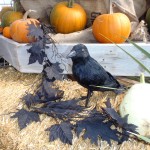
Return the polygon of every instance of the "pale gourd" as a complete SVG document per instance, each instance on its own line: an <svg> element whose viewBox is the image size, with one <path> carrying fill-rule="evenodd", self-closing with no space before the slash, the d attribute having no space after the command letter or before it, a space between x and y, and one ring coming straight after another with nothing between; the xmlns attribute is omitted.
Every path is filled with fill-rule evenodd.
<svg viewBox="0 0 150 150"><path fill-rule="evenodd" d="M137 126L138 127L137 130L139 133L140 134L147 137L150 137L150 84L146 83L145 84L144 76L142 73L141 78L141 83L136 84L131 87L128 91L123 100L119 108L120 114L122 118L128 114L128 123L131 123Z"/></svg>

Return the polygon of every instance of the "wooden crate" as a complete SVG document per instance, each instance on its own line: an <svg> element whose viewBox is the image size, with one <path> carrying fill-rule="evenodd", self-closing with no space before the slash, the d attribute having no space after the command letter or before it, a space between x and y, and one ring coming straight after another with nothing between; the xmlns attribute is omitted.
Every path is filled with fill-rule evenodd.
<svg viewBox="0 0 150 150"><path fill-rule="evenodd" d="M125 53L120 49L113 44L102 44L97 43L93 44L85 44L87 47L91 56L97 60L106 70L117 76L136 76L140 75L141 72L144 72L146 76L150 76L150 75L146 72L133 60ZM40 73L42 70L43 66L38 63L39 62L33 63L35 64L28 65L29 59L30 54L26 51L31 47L26 44L22 44L15 42L0 35L0 56L1 56L5 59L14 67L21 72L26 73ZM61 59L58 57L54 56L52 51L53 47L52 45L48 45L49 49L45 50L49 58L52 62L58 61L61 63L61 67L64 69L64 73L66 73L70 74L71 72L71 67L72 63L71 60L68 60L65 58L71 49L76 43L64 44L56 44L58 51L58 53L62 55ZM127 43L119 44L122 48L123 48L128 52L133 55L145 65L150 69L150 59L146 57L136 48L131 44ZM141 47L150 52L150 43L138 43Z"/></svg>

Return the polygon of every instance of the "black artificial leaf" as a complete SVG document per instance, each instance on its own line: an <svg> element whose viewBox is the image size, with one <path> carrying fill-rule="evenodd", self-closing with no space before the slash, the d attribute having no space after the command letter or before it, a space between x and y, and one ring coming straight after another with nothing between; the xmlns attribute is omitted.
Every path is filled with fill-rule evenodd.
<svg viewBox="0 0 150 150"><path fill-rule="evenodd" d="M113 119L114 123L116 122L118 126L127 130L130 131L137 133L136 130L137 128L138 127L133 124L128 124L127 121L128 115L127 115L123 118L121 118L117 112L112 108L104 108L104 110L108 117L111 117L109 118Z"/></svg>
<svg viewBox="0 0 150 150"><path fill-rule="evenodd" d="M74 116L78 116L79 113L85 109L86 108L77 104L79 100L70 100L66 101L54 102L48 103L47 107L49 107L55 115L55 117L59 118L60 119L64 118L68 119L68 120L73 118Z"/></svg>
<svg viewBox="0 0 150 150"><path fill-rule="evenodd" d="M31 112L24 109L22 109L20 110L14 114L11 118L18 118L18 124L20 128L20 130L21 130L27 126L29 124L33 122L37 122L40 121L39 115L36 113L31 111Z"/></svg>
<svg viewBox="0 0 150 150"><path fill-rule="evenodd" d="M29 48L28 52L31 53L29 60L29 64L35 63L37 61L40 63L38 64L42 64L44 60L44 57L46 57L46 55L44 51L43 50L45 49L46 43L43 41L45 41L45 37L43 31L40 27L41 26L35 26L34 24L30 24L28 25L29 29L28 27L29 31L29 35L34 36L36 39L36 41L30 44L32 45L30 49Z"/></svg>
<svg viewBox="0 0 150 150"><path fill-rule="evenodd" d="M72 132L71 132L73 128L71 124L68 122L63 122L60 124L56 124L47 129L46 130L46 131L50 131L50 133L49 140L52 141L57 140L55 139L60 139L63 143L72 145L72 142L73 136Z"/></svg>
<svg viewBox="0 0 150 150"><path fill-rule="evenodd" d="M45 52L41 50L41 45L42 47L41 43L35 42L32 46L33 47L31 47L27 50L29 54L30 52L29 63L30 64L35 63L37 61L40 63L38 64L42 64L44 60L44 56L45 58L46 56Z"/></svg>
<svg viewBox="0 0 150 150"><path fill-rule="evenodd" d="M80 101L78 100L73 99L73 100L62 101L56 102L51 102L45 105L48 105L45 107L49 107L55 114L60 114L65 117L70 117L74 115L76 115L85 109L86 108L82 106L78 104L76 104Z"/></svg>
<svg viewBox="0 0 150 150"><path fill-rule="evenodd" d="M40 26L35 26L34 22L33 24L29 24L27 25L28 27L29 32L28 36L32 36L36 38L36 39L43 38L44 34L42 28L41 30Z"/></svg>
<svg viewBox="0 0 150 150"><path fill-rule="evenodd" d="M54 101L62 98L64 93L64 91L57 89L59 88L55 88L51 87L54 86L53 83L54 82L50 82L46 80L43 80L43 82L42 89L41 89L43 94L46 100L47 99L49 101Z"/></svg>
<svg viewBox="0 0 150 150"><path fill-rule="evenodd" d="M69 101L64 101L54 102L50 101L43 106L44 107L38 108L34 108L34 111L42 114L42 113L55 118L60 118L58 119L64 120L64 118L65 118L69 120L73 118L71 117L77 116L79 113L85 109L85 107L79 105L76 103L80 100L67 100Z"/></svg>
<svg viewBox="0 0 150 150"><path fill-rule="evenodd" d="M37 107L32 107L32 110L37 113L41 114L45 114L46 115L54 118L55 116L55 115L51 110L51 109L47 107L35 108Z"/></svg>
<svg viewBox="0 0 150 150"><path fill-rule="evenodd" d="M107 98L105 103L107 108L112 108L111 101L110 103L110 98Z"/></svg>
<svg viewBox="0 0 150 150"><path fill-rule="evenodd" d="M85 132L83 136L84 139L88 139L87 138L91 140L91 142L97 144L98 142L98 137L101 137L101 139L107 141L111 146L111 140L112 140L116 141L120 143L120 138L118 134L118 132L115 128L113 131L110 127L113 125L111 122L104 122L104 120L103 116L100 116L103 114L99 114L99 117L85 118L85 119L78 122L77 123L76 132L78 136L79 136L82 131L85 130Z"/></svg>
<svg viewBox="0 0 150 150"><path fill-rule="evenodd" d="M26 94L22 99L28 108L30 108L32 106L37 105L35 104L47 103L51 101L55 101L62 98L64 93L65 92L58 89L59 88L55 88L51 87L53 86L53 83L52 82L48 82L48 81L44 79L42 83L42 85L41 83L38 89L34 94L26 93Z"/></svg>
<svg viewBox="0 0 150 150"><path fill-rule="evenodd" d="M32 44L32 54L33 52L37 54L39 53L39 50L43 50L45 47L45 46L42 39L37 41L33 43Z"/></svg>
<svg viewBox="0 0 150 150"><path fill-rule="evenodd" d="M54 113L56 118L63 120L65 119L70 120L76 116L77 118L77 116L79 112L80 111L74 110L65 109L67 110L59 108L54 108L52 109L51 109L53 113Z"/></svg>
<svg viewBox="0 0 150 150"><path fill-rule="evenodd" d="M37 104L49 102L41 99L42 97L42 95L37 91L38 92L34 95L29 93L27 93L22 99L28 108L31 108L29 107L33 106Z"/></svg>
<svg viewBox="0 0 150 150"><path fill-rule="evenodd" d="M46 58L47 57L45 51L44 53L45 48L47 48L46 44L46 40L47 40L44 35L43 30L39 27L41 26L36 26L33 24L28 24L29 36L34 36L36 39L36 41L31 43L30 45L31 47L27 50L30 55L29 60L29 64L35 63L37 61L40 63L38 64L42 64L44 60L44 58Z"/></svg>
<svg viewBox="0 0 150 150"><path fill-rule="evenodd" d="M122 126L126 123L124 121L113 108L105 108L103 109L108 116L109 117L117 122L120 126L120 127L124 127Z"/></svg>
<svg viewBox="0 0 150 150"><path fill-rule="evenodd" d="M32 64L36 62L38 58L33 54L31 54L29 58L29 63L27 64Z"/></svg>
<svg viewBox="0 0 150 150"><path fill-rule="evenodd" d="M42 64L44 60L45 55L44 57L45 53L43 52L42 51L39 55L35 54L32 53L29 58L29 64L32 64L36 62L37 61L40 63L38 64Z"/></svg>
<svg viewBox="0 0 150 150"><path fill-rule="evenodd" d="M81 111L86 108L84 107L79 105L78 102L81 100L76 99L78 100L74 99L72 100L62 101L56 102L52 102L47 105L47 107L52 108L56 108L65 109L76 110Z"/></svg>
<svg viewBox="0 0 150 150"><path fill-rule="evenodd" d="M61 69L59 65L61 64L57 62L55 63L54 63L50 66L45 67L43 71L44 73L47 77L47 78L51 79L55 78L57 80L62 80L63 78L63 73L62 75L63 69Z"/></svg>

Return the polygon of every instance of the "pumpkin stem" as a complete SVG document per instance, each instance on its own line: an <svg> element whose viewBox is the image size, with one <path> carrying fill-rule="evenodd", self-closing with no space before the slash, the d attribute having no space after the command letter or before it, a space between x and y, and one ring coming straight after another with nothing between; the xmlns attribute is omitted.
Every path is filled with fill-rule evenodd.
<svg viewBox="0 0 150 150"><path fill-rule="evenodd" d="M110 0L109 11L110 14L114 13L113 12L113 8L112 10L113 6L112 0Z"/></svg>
<svg viewBox="0 0 150 150"><path fill-rule="evenodd" d="M75 0L69 0L68 3L68 7L71 8L73 7L74 1Z"/></svg>
<svg viewBox="0 0 150 150"><path fill-rule="evenodd" d="M34 12L38 12L35 10L31 10L31 9L27 11L26 11L23 17L23 20L26 20L29 14L29 13Z"/></svg>
<svg viewBox="0 0 150 150"><path fill-rule="evenodd" d="M145 78L143 73L141 73L140 78L140 83L145 83Z"/></svg>

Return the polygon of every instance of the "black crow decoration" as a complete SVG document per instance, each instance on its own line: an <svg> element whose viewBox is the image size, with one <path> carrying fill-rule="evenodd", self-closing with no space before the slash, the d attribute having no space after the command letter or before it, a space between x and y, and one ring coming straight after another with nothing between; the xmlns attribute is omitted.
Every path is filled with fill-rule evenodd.
<svg viewBox="0 0 150 150"><path fill-rule="evenodd" d="M124 87L108 72L94 59L91 57L86 46L82 44L78 44L74 46L71 51L68 55L67 58L71 58L73 63L72 68L72 72L74 77L79 84L88 89L87 97L85 105L87 108L89 99L90 98L94 90L95 91L114 91L115 93L119 93L124 90ZM95 86L102 86L105 88L97 87ZM109 88L106 88L107 87Z"/></svg>

